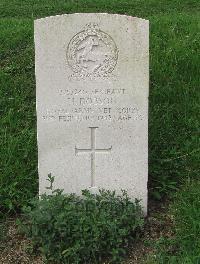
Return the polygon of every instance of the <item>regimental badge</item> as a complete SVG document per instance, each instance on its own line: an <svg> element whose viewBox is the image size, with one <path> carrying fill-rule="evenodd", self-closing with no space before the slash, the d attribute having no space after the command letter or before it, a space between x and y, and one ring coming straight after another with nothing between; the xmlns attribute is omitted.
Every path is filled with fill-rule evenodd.
<svg viewBox="0 0 200 264"><path fill-rule="evenodd" d="M66 55L67 59L67 63L71 69L72 73L70 77L73 79L95 79L101 77L108 78L114 69L117 63L118 55L118 50L116 45L114 41L111 36L104 32L100 30L97 24L93 23L88 23L82 31L75 35L71 40L68 45Z"/></svg>

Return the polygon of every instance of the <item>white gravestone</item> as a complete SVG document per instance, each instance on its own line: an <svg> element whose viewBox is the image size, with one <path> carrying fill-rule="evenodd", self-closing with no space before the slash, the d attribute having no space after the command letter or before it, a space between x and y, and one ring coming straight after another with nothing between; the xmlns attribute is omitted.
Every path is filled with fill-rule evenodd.
<svg viewBox="0 0 200 264"><path fill-rule="evenodd" d="M100 188L119 191L123 188L133 198L141 199L145 214L147 210L148 151L148 106L149 56L148 37L149 25L147 20L123 15L103 14L69 14L39 19L35 21L36 84L37 88L37 122L39 166L39 188L40 194L46 192L47 182L47 176L50 172L55 178L54 188L61 188L67 193L75 193L80 194L82 189L89 189L94 193Z"/></svg>

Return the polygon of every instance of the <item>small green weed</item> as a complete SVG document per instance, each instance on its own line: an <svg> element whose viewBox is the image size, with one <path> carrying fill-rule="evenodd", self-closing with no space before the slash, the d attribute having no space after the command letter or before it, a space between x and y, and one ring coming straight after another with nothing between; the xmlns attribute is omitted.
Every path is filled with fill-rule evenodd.
<svg viewBox="0 0 200 264"><path fill-rule="evenodd" d="M100 190L98 194L91 194L88 190L84 190L81 197L74 194L64 195L61 190L54 190L51 195L43 194L40 199L36 199L31 202L31 206L25 208L24 215L25 225L21 225L27 236L32 240L34 249L38 248L40 252L44 255L48 262L59 263L99 263L105 257L111 257L112 263L119 263L125 253L125 247L138 229L142 227L143 223L141 208L137 200L134 204L128 197L126 192L122 191L122 195L117 195L113 192L104 190ZM52 177L50 177L51 185L50 189L52 189Z"/></svg>

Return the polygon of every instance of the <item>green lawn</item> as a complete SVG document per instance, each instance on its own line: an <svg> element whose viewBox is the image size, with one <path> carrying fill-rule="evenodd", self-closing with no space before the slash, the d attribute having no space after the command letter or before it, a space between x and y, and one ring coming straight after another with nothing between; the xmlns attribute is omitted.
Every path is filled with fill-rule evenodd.
<svg viewBox="0 0 200 264"><path fill-rule="evenodd" d="M200 157L199 131L200 77L200 4L199 0L65 0L0 0L0 130L0 213L19 211L22 206L27 204L28 199L32 198L38 191L37 158L36 127L35 98L34 55L33 30L33 20L42 17L59 14L78 12L102 12L126 14L145 18L150 20L150 100L149 123L149 160L150 196L158 199L176 189L182 184L191 180L198 180ZM200 262L184 262L188 263L200 263ZM193 203L196 209L197 203ZM177 207L181 208L180 202Z"/></svg>
<svg viewBox="0 0 200 264"><path fill-rule="evenodd" d="M171 207L170 212L175 220L174 229L175 236L171 238L161 237L156 246L157 247L156 256L156 264L163 264L167 263L172 264L200 264L200 182L190 181L185 184L184 188L176 194L174 196L174 201Z"/></svg>

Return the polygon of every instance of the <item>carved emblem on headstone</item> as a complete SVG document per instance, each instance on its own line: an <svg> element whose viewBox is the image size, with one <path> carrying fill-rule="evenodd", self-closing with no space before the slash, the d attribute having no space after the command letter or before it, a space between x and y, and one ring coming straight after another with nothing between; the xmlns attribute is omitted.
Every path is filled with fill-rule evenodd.
<svg viewBox="0 0 200 264"><path fill-rule="evenodd" d="M114 69L116 65L118 57L118 50L116 45L113 39L106 33L100 30L97 24L93 23L88 23L84 29L73 37L69 43L67 49L67 62L73 72L71 77L75 79L82 79L89 78L94 79L100 77L109 77L110 74Z"/></svg>

